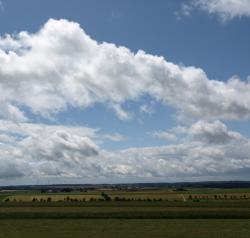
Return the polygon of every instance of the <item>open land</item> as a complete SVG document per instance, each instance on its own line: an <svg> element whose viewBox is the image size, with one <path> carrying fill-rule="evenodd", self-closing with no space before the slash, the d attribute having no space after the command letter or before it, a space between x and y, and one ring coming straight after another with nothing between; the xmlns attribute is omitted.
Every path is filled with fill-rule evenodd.
<svg viewBox="0 0 250 238"><path fill-rule="evenodd" d="M101 237L195 237L250 237L250 189L246 188L239 189L211 188L190 188L172 189L160 188L158 189L120 190L110 189L95 189L80 191L73 190L68 192L62 191L16 190L10 191L6 190L2 190L0 194L0 238L25 237L63 237L86 237L90 238Z"/></svg>

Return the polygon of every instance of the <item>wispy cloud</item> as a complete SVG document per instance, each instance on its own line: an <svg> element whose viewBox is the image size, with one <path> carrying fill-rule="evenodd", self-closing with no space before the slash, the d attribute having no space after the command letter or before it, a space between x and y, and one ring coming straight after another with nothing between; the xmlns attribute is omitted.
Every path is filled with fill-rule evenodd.
<svg viewBox="0 0 250 238"><path fill-rule="evenodd" d="M209 14L217 15L223 23L232 20L236 18L246 17L250 17L250 1L248 0L191 0L187 3L183 3L180 10L176 13L177 18L180 18L184 16L189 16L191 15L193 10L196 9L201 10L208 13Z"/></svg>

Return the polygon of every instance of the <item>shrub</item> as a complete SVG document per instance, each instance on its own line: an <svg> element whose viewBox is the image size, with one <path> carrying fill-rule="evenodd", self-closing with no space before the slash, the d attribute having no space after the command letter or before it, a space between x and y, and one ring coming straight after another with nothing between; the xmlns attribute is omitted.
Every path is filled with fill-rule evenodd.
<svg viewBox="0 0 250 238"><path fill-rule="evenodd" d="M66 201L70 201L71 198L68 196L66 197Z"/></svg>
<svg viewBox="0 0 250 238"><path fill-rule="evenodd" d="M193 199L192 195L189 195L188 198L188 200L192 200Z"/></svg>
<svg viewBox="0 0 250 238"><path fill-rule="evenodd" d="M112 200L110 196L107 194L103 192L102 191L101 195L105 201L111 201Z"/></svg>

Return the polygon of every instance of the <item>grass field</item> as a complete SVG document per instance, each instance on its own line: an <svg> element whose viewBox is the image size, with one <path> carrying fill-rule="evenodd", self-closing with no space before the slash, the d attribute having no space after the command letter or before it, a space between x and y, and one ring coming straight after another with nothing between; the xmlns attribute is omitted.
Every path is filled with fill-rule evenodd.
<svg viewBox="0 0 250 238"><path fill-rule="evenodd" d="M246 238L250 237L250 220L185 220L181 219L163 220L159 220L155 219L151 220L142 220L134 219L130 220L110 219L101 219L97 220L87 219L71 219L55 220L45 219L41 220L21 219L14 220L0 220L0 238L35 238L72 238L70 237L79 238L113 238L111 237L120 238L196 238Z"/></svg>
<svg viewBox="0 0 250 238"><path fill-rule="evenodd" d="M28 203L23 202L7 203L2 203L0 207L0 219L12 219L16 218L23 219L30 218L37 219L39 218L48 219L52 218L57 219L67 219L71 218L80 219L86 218L93 219L111 218L128 219L151 219L186 218L195 219L204 218L214 219L218 218L223 219L250 219L250 201L230 201L196 202L160 202L128 201L124 202L108 201L100 201L98 202L48 202L40 203L42 202Z"/></svg>
<svg viewBox="0 0 250 238"><path fill-rule="evenodd" d="M104 199L103 191L77 192L61 193L41 193L38 191L10 191L0 193L0 200L0 238L8 238L17 237L21 238L38 237L51 237L55 238L74 237L84 238L111 237L137 237L153 237L154 238L169 237L173 238L178 237L202 238L233 237L237 238L246 237L250 237L250 189L192 189L181 191L163 189L161 190L123 191L104 191L109 196L110 201ZM117 197L124 199L117 201Z"/></svg>

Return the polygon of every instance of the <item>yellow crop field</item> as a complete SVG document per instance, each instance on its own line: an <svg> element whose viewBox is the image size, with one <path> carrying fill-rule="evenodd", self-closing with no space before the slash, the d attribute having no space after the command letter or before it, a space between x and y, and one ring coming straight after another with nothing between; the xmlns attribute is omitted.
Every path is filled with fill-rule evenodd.
<svg viewBox="0 0 250 238"><path fill-rule="evenodd" d="M80 194L74 195L56 194L47 194L45 195L18 195L10 196L8 197L10 201L15 201L20 202L18 201L25 202L30 202L34 200L35 199L38 201L46 201L49 199L51 199L51 201L62 201L73 200L77 199L79 201L83 200L88 201L92 199L102 199L102 197L101 195L89 194Z"/></svg>

